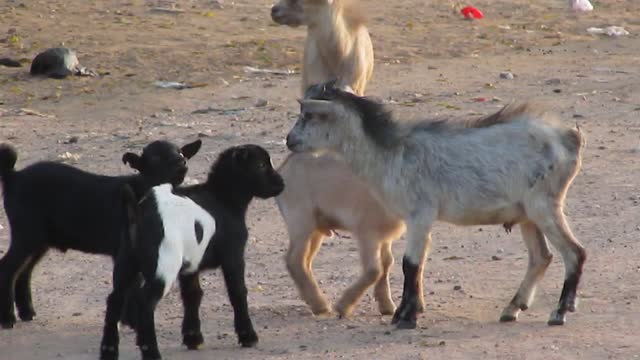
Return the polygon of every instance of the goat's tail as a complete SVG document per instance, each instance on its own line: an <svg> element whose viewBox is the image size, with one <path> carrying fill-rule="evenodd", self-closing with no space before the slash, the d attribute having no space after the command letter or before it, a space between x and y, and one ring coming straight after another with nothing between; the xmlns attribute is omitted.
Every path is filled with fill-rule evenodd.
<svg viewBox="0 0 640 360"><path fill-rule="evenodd" d="M0 144L0 180L6 185L6 181L8 180L8 176L14 173L14 167L17 160L17 153L13 147L8 144Z"/></svg>
<svg viewBox="0 0 640 360"><path fill-rule="evenodd" d="M565 135L563 139L563 144L570 152L575 154L577 158L580 158L582 154L582 151L586 144L586 140L581 131L578 125L575 129L569 129Z"/></svg>
<svg viewBox="0 0 640 360"><path fill-rule="evenodd" d="M122 198L125 211L126 221L127 226L126 227L124 241L126 242L120 247L124 251L135 248L137 233L137 198L131 186L125 183L122 188Z"/></svg>

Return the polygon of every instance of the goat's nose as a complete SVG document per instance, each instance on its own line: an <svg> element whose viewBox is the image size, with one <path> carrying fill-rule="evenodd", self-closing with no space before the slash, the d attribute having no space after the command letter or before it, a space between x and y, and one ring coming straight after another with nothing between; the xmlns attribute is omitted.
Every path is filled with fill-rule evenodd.
<svg viewBox="0 0 640 360"><path fill-rule="evenodd" d="M291 134L288 134L286 138L286 144L289 149L292 149L296 144L296 142L292 139Z"/></svg>

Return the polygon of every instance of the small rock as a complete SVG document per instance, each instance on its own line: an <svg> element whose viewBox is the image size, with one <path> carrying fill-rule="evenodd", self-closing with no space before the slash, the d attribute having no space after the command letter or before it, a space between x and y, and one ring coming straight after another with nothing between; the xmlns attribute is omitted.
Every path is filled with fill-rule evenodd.
<svg viewBox="0 0 640 360"><path fill-rule="evenodd" d="M510 72L501 72L499 75L500 78L503 79L511 80L514 79L514 74Z"/></svg>
<svg viewBox="0 0 640 360"><path fill-rule="evenodd" d="M77 136L73 136L71 137L63 143L66 144L74 144L78 142L79 138Z"/></svg>
<svg viewBox="0 0 640 360"><path fill-rule="evenodd" d="M446 344L447 343L443 340L439 342L438 345L441 346L445 346Z"/></svg>
<svg viewBox="0 0 640 360"><path fill-rule="evenodd" d="M83 314L80 312L74 312L72 315L72 316L77 317L77 316L81 316Z"/></svg>
<svg viewBox="0 0 640 360"><path fill-rule="evenodd" d="M458 291L462 290L462 287L459 285L455 285L453 288L454 291Z"/></svg>
<svg viewBox="0 0 640 360"><path fill-rule="evenodd" d="M553 89L553 92L556 93L560 93L563 91L560 89Z"/></svg>
<svg viewBox="0 0 640 360"><path fill-rule="evenodd" d="M559 85L561 82L561 80L557 78L553 78L545 81L545 84L548 85Z"/></svg>
<svg viewBox="0 0 640 360"><path fill-rule="evenodd" d="M255 104L255 107L263 107L267 105L268 103L269 102L265 99L258 99Z"/></svg>
<svg viewBox="0 0 640 360"><path fill-rule="evenodd" d="M502 258L496 255L494 255L490 258L495 261L499 261L503 259Z"/></svg>

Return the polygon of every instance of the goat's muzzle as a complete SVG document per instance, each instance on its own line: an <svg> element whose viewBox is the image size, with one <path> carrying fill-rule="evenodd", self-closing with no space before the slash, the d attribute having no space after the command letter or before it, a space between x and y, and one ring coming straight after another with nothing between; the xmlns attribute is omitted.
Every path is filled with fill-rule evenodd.
<svg viewBox="0 0 640 360"><path fill-rule="evenodd" d="M286 138L286 144L288 149L295 152L298 147L301 143L300 141L291 136L291 134L288 134Z"/></svg>

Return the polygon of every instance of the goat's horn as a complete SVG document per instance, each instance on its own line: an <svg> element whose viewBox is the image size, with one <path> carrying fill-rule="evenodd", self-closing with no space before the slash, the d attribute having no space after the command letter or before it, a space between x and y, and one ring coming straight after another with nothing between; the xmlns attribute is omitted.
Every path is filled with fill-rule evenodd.
<svg viewBox="0 0 640 360"><path fill-rule="evenodd" d="M306 112L317 113L322 113L327 114L333 111L332 104L330 101L324 100L309 99L305 99L300 102L302 106L302 110Z"/></svg>

